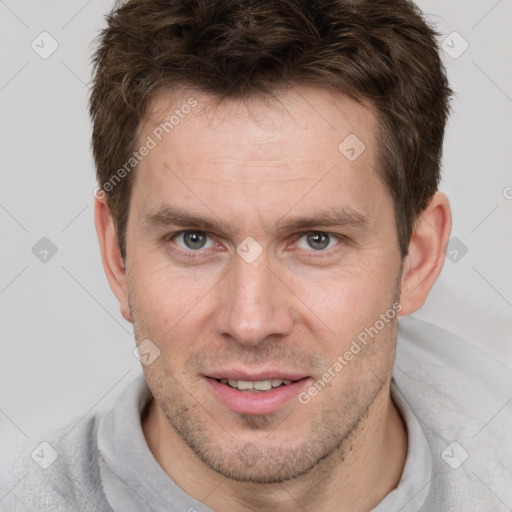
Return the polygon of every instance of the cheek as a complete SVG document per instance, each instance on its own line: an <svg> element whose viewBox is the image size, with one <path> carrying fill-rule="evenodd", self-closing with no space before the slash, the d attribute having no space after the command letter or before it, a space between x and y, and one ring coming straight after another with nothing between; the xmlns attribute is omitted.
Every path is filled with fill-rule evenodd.
<svg viewBox="0 0 512 512"><path fill-rule="evenodd" d="M322 329L329 335L327 339L331 350L340 350L341 346L348 343L364 330L375 323L392 305L397 276L395 271L378 267L372 268L363 264L331 272L316 273L304 272L299 276L294 278L294 284L293 289L307 306L305 313L310 319L310 330Z"/></svg>
<svg viewBox="0 0 512 512"><path fill-rule="evenodd" d="M144 265L140 265L133 274L131 286L132 298L136 312L136 324L146 332L141 332L141 335L154 338L163 341L171 337L178 343L185 334L184 330L189 330L191 324L196 324L197 318L206 313L204 309L207 302L206 298L218 279L213 276L192 274L188 270L186 276L182 275L168 264L152 266L148 260ZM176 333L181 333L177 337Z"/></svg>

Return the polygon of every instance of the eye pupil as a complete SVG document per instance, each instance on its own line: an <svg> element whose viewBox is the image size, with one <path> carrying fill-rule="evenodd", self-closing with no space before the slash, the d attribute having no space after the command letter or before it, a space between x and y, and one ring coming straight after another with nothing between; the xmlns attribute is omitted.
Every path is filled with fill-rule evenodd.
<svg viewBox="0 0 512 512"><path fill-rule="evenodd" d="M191 249L201 249L206 243L206 235L199 231L191 231L183 233L183 239L186 246Z"/></svg>
<svg viewBox="0 0 512 512"><path fill-rule="evenodd" d="M319 232L312 232L307 235L307 240L310 247L316 250L320 250L325 249L329 245L330 239L329 235L325 233Z"/></svg>

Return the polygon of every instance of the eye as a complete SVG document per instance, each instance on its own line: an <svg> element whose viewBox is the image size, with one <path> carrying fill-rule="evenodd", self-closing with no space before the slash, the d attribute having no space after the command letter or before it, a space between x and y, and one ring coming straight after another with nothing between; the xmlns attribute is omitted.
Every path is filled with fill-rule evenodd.
<svg viewBox="0 0 512 512"><path fill-rule="evenodd" d="M214 246L215 244L208 236L205 232L201 231L184 231L174 236L173 239L177 245L181 248L185 250L194 250L206 249Z"/></svg>
<svg viewBox="0 0 512 512"><path fill-rule="evenodd" d="M324 251L333 247L339 243L338 239L327 233L319 231L311 231L300 237L297 242L297 247L301 249L312 249L316 251Z"/></svg>

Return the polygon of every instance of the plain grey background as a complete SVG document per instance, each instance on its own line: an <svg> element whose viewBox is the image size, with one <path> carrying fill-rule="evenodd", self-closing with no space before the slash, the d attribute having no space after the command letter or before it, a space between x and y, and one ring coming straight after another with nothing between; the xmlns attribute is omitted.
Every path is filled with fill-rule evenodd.
<svg viewBox="0 0 512 512"><path fill-rule="evenodd" d="M39 433L108 406L141 369L133 353L134 343L132 327L120 316L118 304L104 276L93 220L94 169L89 149L90 129L87 107L91 44L113 2L107 1L46 1L0 0L0 135L1 153L0 212L1 239L0 260L1 355L0 360L0 430L3 441L27 438L37 446ZM438 0L419 3L442 36L445 61L453 89L457 92L445 142L442 190L450 197L454 216L452 238L445 267L426 305L415 315L453 331L512 367L512 211L512 0L451 1Z"/></svg>

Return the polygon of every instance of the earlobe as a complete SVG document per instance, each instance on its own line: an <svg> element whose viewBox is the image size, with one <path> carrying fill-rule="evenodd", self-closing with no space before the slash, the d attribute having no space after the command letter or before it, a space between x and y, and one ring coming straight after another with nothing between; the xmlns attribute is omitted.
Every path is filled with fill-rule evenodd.
<svg viewBox="0 0 512 512"><path fill-rule="evenodd" d="M117 234L113 220L105 198L99 199L95 197L95 224L101 252L103 266L110 286L113 292L119 301L122 315L127 321L132 322L131 310L129 304L129 298L125 265L120 253Z"/></svg>
<svg viewBox="0 0 512 512"><path fill-rule="evenodd" d="M402 306L401 315L406 315L414 312L422 306L441 271L444 263L446 249L451 231L451 212L448 199L443 193L439 192L434 195L429 204L416 221L409 245L409 251L404 262L401 285L400 302Z"/></svg>

